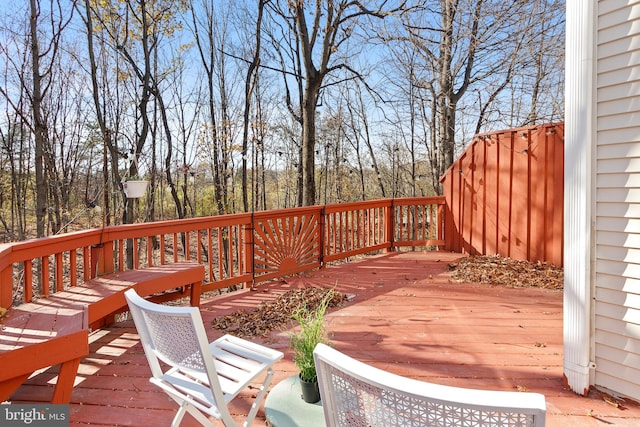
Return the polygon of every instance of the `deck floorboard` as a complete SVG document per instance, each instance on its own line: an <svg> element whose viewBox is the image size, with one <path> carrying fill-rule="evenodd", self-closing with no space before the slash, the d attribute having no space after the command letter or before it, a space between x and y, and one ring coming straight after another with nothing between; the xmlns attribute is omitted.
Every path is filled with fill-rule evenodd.
<svg viewBox="0 0 640 427"><path fill-rule="evenodd" d="M448 265L461 255L441 252L413 252L379 255L259 286L256 291L243 291L233 296L223 295L201 300L201 310L206 327L217 317L241 309L251 309L262 301L273 299L290 289L306 286L330 286L355 297L343 307L328 313L327 324L335 348L353 357L394 373L445 385L512 391L517 389L543 393L547 401L547 426L640 426L640 407L630 401L622 408L608 404L601 393L593 391L585 398L563 388L562 373L562 292L533 288L518 289L480 284L460 283L451 280ZM71 400L71 425L120 426L169 426L177 406L148 382L149 370L132 322L126 321L92 333L89 356L81 364ZM277 364L274 385L295 373L286 330L277 330L254 340L285 352L285 358ZM49 396L54 370L50 369L28 380L11 398L14 403L38 401L42 396ZM244 396L233 405L233 414L246 414L251 401ZM254 425L265 426L264 413L261 409ZM198 424L187 414L182 425L193 426ZM217 338L221 333L208 327L209 340Z"/></svg>

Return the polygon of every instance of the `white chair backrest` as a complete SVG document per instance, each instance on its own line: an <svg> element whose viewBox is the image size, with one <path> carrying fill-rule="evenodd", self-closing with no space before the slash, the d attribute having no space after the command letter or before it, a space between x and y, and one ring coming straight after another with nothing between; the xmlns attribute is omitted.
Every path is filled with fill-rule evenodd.
<svg viewBox="0 0 640 427"><path fill-rule="evenodd" d="M326 426L411 426L415 427L434 426L540 427L545 425L546 407L544 395L536 393L479 390L438 385L396 375L363 363L323 344L317 344L314 354Z"/></svg>

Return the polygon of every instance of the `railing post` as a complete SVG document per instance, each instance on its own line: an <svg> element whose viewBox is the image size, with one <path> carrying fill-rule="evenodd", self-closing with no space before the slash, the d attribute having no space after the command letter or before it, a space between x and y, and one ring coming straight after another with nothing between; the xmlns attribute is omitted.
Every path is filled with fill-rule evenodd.
<svg viewBox="0 0 640 427"><path fill-rule="evenodd" d="M27 303L33 301L33 262L30 258L24 261L24 270L23 285L24 295L23 302Z"/></svg>
<svg viewBox="0 0 640 427"><path fill-rule="evenodd" d="M460 241L459 235L455 227L455 220L452 209L455 202L454 197L456 195L454 189L455 185L454 184L455 175L452 167L447 173L448 177L443 178L441 182L443 182L443 191L445 199L444 204L442 207L443 211L443 217L442 217L444 232L445 250L450 251L459 251L460 247L456 246L456 242ZM447 198L449 202L447 204Z"/></svg>
<svg viewBox="0 0 640 427"><path fill-rule="evenodd" d="M91 277L93 278L102 275L112 273L114 272L114 257L112 256L113 252L113 241L105 242L100 244L91 246Z"/></svg>
<svg viewBox="0 0 640 427"><path fill-rule="evenodd" d="M445 244L439 247L439 250L447 249L450 245L447 241L447 237L451 234L451 230L449 230L451 221L447 212L446 203L437 205L437 239L445 242Z"/></svg>
<svg viewBox="0 0 640 427"><path fill-rule="evenodd" d="M384 252L394 252L394 244L395 212L395 208L394 199L391 199L389 205L385 209L385 242L389 242L389 247Z"/></svg>
<svg viewBox="0 0 640 427"><path fill-rule="evenodd" d="M245 283L244 287L250 286L253 289L255 282L254 255L254 235L253 231L255 226L255 217L252 212L249 226L245 225L243 230L244 250L244 266L245 272L251 275L251 282L243 282ZM242 271L240 275L244 274Z"/></svg>
<svg viewBox="0 0 640 427"><path fill-rule="evenodd" d="M12 264L10 264L0 272L0 308L7 309L11 307L13 302L13 289Z"/></svg>
<svg viewBox="0 0 640 427"><path fill-rule="evenodd" d="M321 269L325 268L325 264L324 260L325 254L325 238L326 238L325 234L326 212L326 205L323 205L320 210L319 227L318 226L319 238L319 261Z"/></svg>

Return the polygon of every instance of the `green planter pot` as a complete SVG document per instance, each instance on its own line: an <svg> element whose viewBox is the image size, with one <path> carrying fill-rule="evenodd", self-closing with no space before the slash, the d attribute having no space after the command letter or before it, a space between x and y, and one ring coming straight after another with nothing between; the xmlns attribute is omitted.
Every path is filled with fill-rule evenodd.
<svg viewBox="0 0 640 427"><path fill-rule="evenodd" d="M315 403L320 401L320 397L319 386L317 380L313 382L309 382L305 381L300 378L301 395L303 400L308 403Z"/></svg>

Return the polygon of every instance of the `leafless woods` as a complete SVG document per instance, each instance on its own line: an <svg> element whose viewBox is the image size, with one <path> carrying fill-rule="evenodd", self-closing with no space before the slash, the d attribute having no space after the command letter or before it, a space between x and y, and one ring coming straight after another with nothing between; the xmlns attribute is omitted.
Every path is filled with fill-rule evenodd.
<svg viewBox="0 0 640 427"><path fill-rule="evenodd" d="M378 198L436 194L440 191L439 178L476 132L562 120L563 112L564 2L557 0L512 1L482 0L312 0L32 0L14 7L0 5L0 152L0 228L6 241L116 223L197 216ZM126 199L120 182L136 177L150 181L144 198Z"/></svg>

